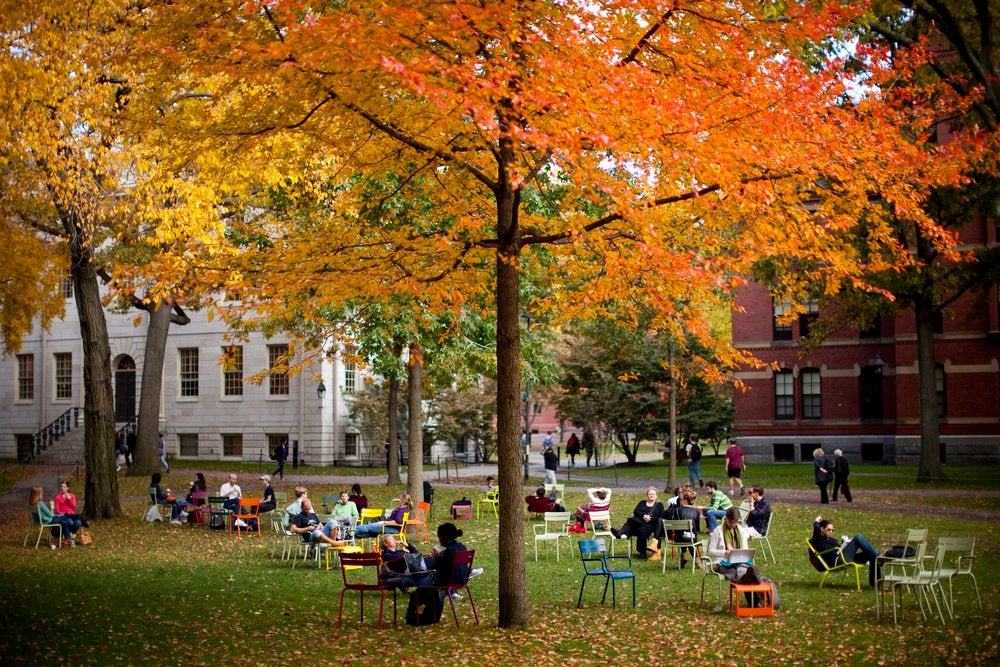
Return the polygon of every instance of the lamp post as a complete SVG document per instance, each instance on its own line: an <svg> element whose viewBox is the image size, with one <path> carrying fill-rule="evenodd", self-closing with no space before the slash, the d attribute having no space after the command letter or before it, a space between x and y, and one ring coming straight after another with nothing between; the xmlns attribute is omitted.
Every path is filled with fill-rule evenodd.
<svg viewBox="0 0 1000 667"><path fill-rule="evenodd" d="M317 397L321 402L325 397L327 390L323 381L321 380L317 387Z"/></svg>

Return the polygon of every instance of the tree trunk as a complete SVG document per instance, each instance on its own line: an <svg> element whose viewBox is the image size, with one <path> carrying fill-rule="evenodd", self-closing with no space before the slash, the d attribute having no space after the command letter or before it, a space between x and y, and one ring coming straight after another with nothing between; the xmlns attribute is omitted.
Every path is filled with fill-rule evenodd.
<svg viewBox="0 0 1000 667"><path fill-rule="evenodd" d="M171 322L171 306L161 301L155 305L150 305L148 309L149 318L145 343L137 431L137 451L133 453L133 464L127 473L131 476L147 476L161 469L157 447L162 386L162 376L167 338Z"/></svg>
<svg viewBox="0 0 1000 667"><path fill-rule="evenodd" d="M119 502L118 483L115 468L114 435L114 407L110 348L107 327L96 270L93 264L92 240L84 229L84 223L72 211L63 210L62 220L69 242L76 304L79 318L83 352L83 387L84 395L85 497L84 516L89 519L116 518L124 516Z"/></svg>
<svg viewBox="0 0 1000 667"><path fill-rule="evenodd" d="M496 302L497 312L497 379L498 485L500 490L499 535L499 627L527 626L530 619L525 568L524 526L522 506L522 450L519 445L520 359L519 248L517 244L517 214L518 198L514 192L502 191L497 195L498 217L498 237Z"/></svg>
<svg viewBox="0 0 1000 667"><path fill-rule="evenodd" d="M677 487L677 450L676 446L677 430L676 408L677 392L677 383L674 365L674 346L672 340L669 347L670 385L670 400L669 404L670 414L670 424L668 452L668 462L669 469L667 490L671 490Z"/></svg>
<svg viewBox="0 0 1000 667"><path fill-rule="evenodd" d="M387 484L401 484L399 461L399 378L394 374L389 378L388 397L388 437L387 460ZM394 343L392 349L393 357L398 360L401 354L401 345Z"/></svg>
<svg viewBox="0 0 1000 667"><path fill-rule="evenodd" d="M946 479L940 459L940 428L937 401L936 372L933 326L934 310L929 301L921 297L916 300L914 305L916 318L918 362L920 421L921 435L920 457L917 482L941 481Z"/></svg>
<svg viewBox="0 0 1000 667"><path fill-rule="evenodd" d="M422 350L419 343L411 342L409 348L408 379L408 444L407 485L408 491L414 504L418 501L423 499L423 476L422 465L423 461L422 422Z"/></svg>

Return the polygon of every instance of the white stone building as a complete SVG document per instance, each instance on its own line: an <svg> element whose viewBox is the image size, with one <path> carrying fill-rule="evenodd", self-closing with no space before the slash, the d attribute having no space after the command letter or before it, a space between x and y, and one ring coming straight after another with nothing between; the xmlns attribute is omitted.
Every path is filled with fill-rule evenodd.
<svg viewBox="0 0 1000 667"><path fill-rule="evenodd" d="M267 376L259 386L243 380L267 368L288 349L287 339L253 334L247 341L227 342L225 325L217 318L209 322L206 312L186 311L192 321L186 326L171 325L166 347L159 420L170 458L267 462L276 443L288 439L290 466L293 454L309 465L360 463L363 452L358 430L351 424L345 398L362 379L354 365L324 358L293 378L286 375ZM54 322L48 332L35 328L24 340L22 349L0 361L0 440L0 457L12 459L31 451L33 437L55 421L59 439L46 448L35 460L72 463L83 461L83 351L71 284L67 284L66 318ZM136 328L136 310L122 314L106 311L110 341L117 427L134 420L139 401L144 357L146 316ZM221 361L225 347L233 345L233 364L224 366Z"/></svg>

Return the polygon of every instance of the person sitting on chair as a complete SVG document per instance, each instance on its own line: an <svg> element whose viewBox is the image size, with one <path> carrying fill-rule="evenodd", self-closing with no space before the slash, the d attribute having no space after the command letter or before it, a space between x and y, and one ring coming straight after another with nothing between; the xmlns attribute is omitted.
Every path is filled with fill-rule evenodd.
<svg viewBox="0 0 1000 667"><path fill-rule="evenodd" d="M878 569L877 561L879 554L862 534L857 534L849 540L845 534L839 542L835 537L833 523L819 515L815 520L813 526L813 533L810 543L826 564L830 567L834 567L840 563L841 553L845 562L867 563L869 567L869 585L874 588L877 577ZM841 547L841 552L836 551L837 547Z"/></svg>
<svg viewBox="0 0 1000 667"><path fill-rule="evenodd" d="M339 523L333 518L324 525L320 524L319 518L313 511L311 502L307 497L303 497L301 506L303 510L295 518L290 527L291 532L301 535L304 542L315 544L319 543L335 546L344 546L346 542L338 540Z"/></svg>
<svg viewBox="0 0 1000 667"><path fill-rule="evenodd" d="M706 487L708 488L709 504L703 508L708 530L711 533L716 527L720 519L724 518L726 510L732 506L732 502L725 493L719 490L716 482L712 480L706 482Z"/></svg>
<svg viewBox="0 0 1000 667"><path fill-rule="evenodd" d="M697 541L697 536L700 531L701 515L698 509L694 505L698 493L686 482L679 493L679 503L665 512L664 518L672 520L690 520L692 524L692 532L682 531L673 531L674 535L669 535L670 541L689 542ZM655 562L662 559L662 547L667 537L660 522L655 534L658 539L653 541L654 553L650 560ZM680 566L683 570L687 563L686 553L690 553L693 560L696 556L693 547L681 547Z"/></svg>
<svg viewBox="0 0 1000 667"><path fill-rule="evenodd" d="M747 549L748 535L746 527L739 523L740 517L739 509L732 505L726 512L723 522L711 533L709 542L708 555L712 563L712 569L730 582L741 583L761 583L752 563L743 563L735 564L727 562L733 549ZM755 606L760 601L759 594L746 593L747 605ZM720 606L715 608L716 613L722 610Z"/></svg>
<svg viewBox="0 0 1000 667"><path fill-rule="evenodd" d="M354 483L351 488L351 492L348 499L355 504L355 506L359 511L368 507L368 500L366 496L362 491L360 484Z"/></svg>
<svg viewBox="0 0 1000 667"><path fill-rule="evenodd" d="M222 484L218 495L226 498L227 500L223 502L223 507L233 513L238 512L239 500L242 496L242 491L240 487L237 483L237 475L231 473L228 478L228 481Z"/></svg>
<svg viewBox="0 0 1000 667"><path fill-rule="evenodd" d="M263 484L263 490L259 507L259 513L269 512L276 509L276 500L273 488L271 484L271 479L270 475L265 474L259 477L259 479Z"/></svg>
<svg viewBox="0 0 1000 667"><path fill-rule="evenodd" d="M302 510L302 501L307 495L307 489L302 486L296 486L294 490L295 500L285 508L282 520L284 528L289 529L296 516L300 514Z"/></svg>
<svg viewBox="0 0 1000 667"><path fill-rule="evenodd" d="M409 494L403 493L399 499L398 506L394 509L386 520L369 523L358 526L355 531L355 539L361 539L368 538L386 533L395 534L399 534L402 526L403 519L403 515L411 511L412 507L412 502Z"/></svg>
<svg viewBox="0 0 1000 667"><path fill-rule="evenodd" d="M611 528L612 534L618 539L635 536L636 540L636 548L640 558L646 558L647 540L660 525L660 520L664 515L664 508L662 503L657 500L658 495L655 487L649 487L646 494L646 498L638 503L633 512L633 516L628 519L621 529ZM652 545L654 552L658 546L658 541L654 539Z"/></svg>
<svg viewBox="0 0 1000 667"><path fill-rule="evenodd" d="M766 536L771 513L771 509L768 501L764 496L764 490L761 485L755 484L750 489L749 494L751 505L751 509L746 518L746 525L750 536L757 538Z"/></svg>
<svg viewBox="0 0 1000 667"><path fill-rule="evenodd" d="M432 558L424 558L414 546L400 542L394 534L386 534L380 539L382 564L379 577L382 582L396 585L406 594L407 588L430 584L434 573L434 562ZM419 560L407 558L411 553L420 556ZM410 566L416 564L417 569Z"/></svg>
<svg viewBox="0 0 1000 667"><path fill-rule="evenodd" d="M580 532L584 532L583 529L585 524L589 519L589 513L592 511L608 511L610 508L611 496L612 492L610 488L604 487L587 488L589 502L587 506L579 506L576 511L574 518L580 527Z"/></svg>

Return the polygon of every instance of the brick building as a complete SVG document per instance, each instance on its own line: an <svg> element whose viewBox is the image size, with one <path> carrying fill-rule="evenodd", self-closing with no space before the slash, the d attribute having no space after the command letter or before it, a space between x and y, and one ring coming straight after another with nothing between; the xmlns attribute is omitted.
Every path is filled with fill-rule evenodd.
<svg viewBox="0 0 1000 667"><path fill-rule="evenodd" d="M912 310L904 310L863 332L845 328L832 335L814 352L802 356L798 341L820 314L817 304L790 323L780 323L777 317L788 306L774 300L767 289L753 283L739 290L736 301L743 311L733 313L733 342L736 347L753 353L760 360L778 365L778 369L744 369L736 374L748 389L734 392L734 431L752 462L811 462L813 449L821 446L828 454L838 447L853 462L917 464L919 455L920 434L915 316ZM952 464L1000 463L1000 327L997 289L994 285L986 308L974 308L967 295L953 304L934 325L942 458ZM962 232L962 244L997 244L997 228L993 221L981 220Z"/></svg>

